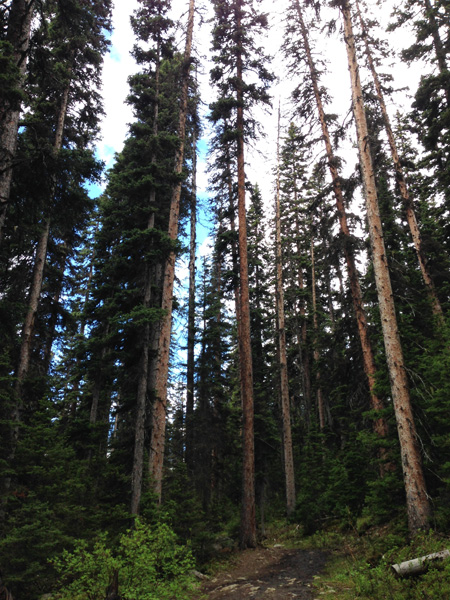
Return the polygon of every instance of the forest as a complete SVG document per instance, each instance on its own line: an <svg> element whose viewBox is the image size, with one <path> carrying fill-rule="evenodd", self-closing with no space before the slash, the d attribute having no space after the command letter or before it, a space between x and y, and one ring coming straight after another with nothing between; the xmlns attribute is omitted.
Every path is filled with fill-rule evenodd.
<svg viewBox="0 0 450 600"><path fill-rule="evenodd" d="M103 63L111 47L113 0L0 0L0 599L153 600L196 598L191 570L208 564L219 547L257 548L274 522L289 524L303 536L323 535L332 528L341 532L400 531L406 544L434 532L444 540L450 531L450 0L400 0L388 6L366 0L286 0L276 69L268 46L273 19L258 0L187 0L178 15L171 0L139 0L131 18L135 72L129 77L126 103L133 115L123 147L108 170L97 152L104 112L101 88ZM409 67L419 74L407 107L401 103L395 73ZM200 145L207 139L208 200L198 194ZM346 81L328 71L334 43L345 51ZM270 156L255 157L269 120L278 125ZM210 222L209 251L199 258L198 220ZM209 23L208 60L198 51L200 28ZM333 96L347 90L347 105L336 115ZM279 102L274 91L280 76L289 95ZM396 34L405 46L395 51L388 43ZM186 264L186 286L179 265Z"/></svg>

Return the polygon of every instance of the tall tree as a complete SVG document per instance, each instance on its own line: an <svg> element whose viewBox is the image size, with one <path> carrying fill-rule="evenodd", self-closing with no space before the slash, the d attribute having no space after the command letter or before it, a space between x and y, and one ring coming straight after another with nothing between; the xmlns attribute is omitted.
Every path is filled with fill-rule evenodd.
<svg viewBox="0 0 450 600"><path fill-rule="evenodd" d="M428 528L430 524L431 509L426 489L418 441L409 393L407 376L397 322L389 272L383 238L383 230L379 212L374 170L372 164L367 123L366 119L350 10L349 0L340 0L338 4L344 21L344 38L347 51L352 93L352 102L357 131L358 146L365 193L367 215L371 245L371 256L373 263L386 355L388 366L400 445L407 506L409 528L412 535L417 534L419 530Z"/></svg>
<svg viewBox="0 0 450 600"><path fill-rule="evenodd" d="M280 144L281 112L279 106L278 113L277 158L275 209L275 233L276 255L276 296L278 340L280 383L280 393L283 429L283 443L287 515L291 516L295 508L295 476L292 444L291 421L289 386L286 343L282 262L281 221L280 194Z"/></svg>
<svg viewBox="0 0 450 600"><path fill-rule="evenodd" d="M319 118L322 135L325 144L328 166L332 181L340 228L343 239L343 249L346 262L353 304L363 356L364 370L367 378L372 408L378 413L374 423L374 428L381 439L387 436L387 423L384 417L378 415L384 407L383 401L376 392L375 385L376 366L369 331L366 313L364 307L361 288L355 260L353 239L348 224L342 187L342 179L339 172L339 161L335 155L332 144L332 139L329 129L327 116L325 111L323 98L324 92L319 83L319 72L315 64L311 50L308 32L299 0L295 0L293 5L301 35L302 47L307 65L310 83ZM383 454L382 448L379 453Z"/></svg>
<svg viewBox="0 0 450 600"><path fill-rule="evenodd" d="M243 419L243 490L240 543L243 548L256 546L254 439L254 409L250 322L245 194L245 165L244 156L245 138L251 127L249 119L244 113L256 102L268 103L269 99L266 88L272 77L264 66L261 50L255 46L254 37L257 32L264 30L267 26L267 17L257 12L252 3L241 0L214 0L215 14L213 36L214 67L211 72L212 82L219 88L219 100L213 104L211 117L214 122L232 119L234 123L234 137L236 145L237 187L239 227L238 233L239 245L239 315L239 354ZM257 71L261 84L248 82L246 77L250 71Z"/></svg>
<svg viewBox="0 0 450 600"><path fill-rule="evenodd" d="M153 484L153 490L161 503L165 436L170 343L172 318L173 292L175 276L175 251L172 251L165 263L164 270L161 307L165 314L160 325L157 370L155 386L156 398L153 405L152 416L149 469ZM174 173L179 177L179 182L174 187L170 204L168 231L168 237L172 242L176 242L178 235L178 223L179 219L182 173L186 134L186 122L188 110L188 97L191 62L191 54L193 37L195 0L190 0L184 53L180 86L180 100L178 130L179 143L175 157Z"/></svg>
<svg viewBox="0 0 450 600"><path fill-rule="evenodd" d="M138 64L144 64L148 73L152 73L154 83L153 114L151 118L151 130L154 146L150 159L150 169L155 170L155 164L157 160L157 154L156 150L159 130L160 89L161 61L173 55L172 40L169 30L172 24L167 15L171 3L166 0L158 2L148 2L142 0L141 5L131 20L135 35L140 42L153 44L149 50L144 50L137 44L134 49L134 55ZM148 318L144 325L137 391L134 452L132 473L131 510L133 514L138 514L142 487L144 456L144 449L145 427L149 383L150 353L152 330L152 322ZM155 284L155 274L159 269L149 260L145 267L144 284L144 290L142 304L143 311L148 311L151 307ZM148 203L147 230L152 230L155 226L155 214L157 210L156 185L152 185L150 190ZM138 75L135 84L142 84Z"/></svg>
<svg viewBox="0 0 450 600"><path fill-rule="evenodd" d="M397 183L403 202L407 220L425 286L429 296L433 312L438 321L438 325L441 329L444 321L442 308L428 267L428 262L423 245L422 239L415 212L412 198L409 191L400 158L385 100L381 81L377 71L366 24L361 13L359 2L357 0L355 5L361 28L368 65L373 78L377 97L379 102L394 165Z"/></svg>

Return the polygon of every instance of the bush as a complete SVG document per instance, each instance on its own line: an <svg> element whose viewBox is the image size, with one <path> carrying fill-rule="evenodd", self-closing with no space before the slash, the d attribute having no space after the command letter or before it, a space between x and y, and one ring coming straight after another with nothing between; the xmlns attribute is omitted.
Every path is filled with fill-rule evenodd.
<svg viewBox="0 0 450 600"><path fill-rule="evenodd" d="M64 552L61 557L52 562L62 577L63 587L54 598L60 600L104 600L109 586L117 573L119 595L122 600L185 600L194 588L194 578L190 573L195 565L189 548L178 545L175 534L166 523L160 523L152 527L136 519L135 526L121 537L116 552L106 545L106 535L101 536L90 551L85 541L79 541L73 552Z"/></svg>

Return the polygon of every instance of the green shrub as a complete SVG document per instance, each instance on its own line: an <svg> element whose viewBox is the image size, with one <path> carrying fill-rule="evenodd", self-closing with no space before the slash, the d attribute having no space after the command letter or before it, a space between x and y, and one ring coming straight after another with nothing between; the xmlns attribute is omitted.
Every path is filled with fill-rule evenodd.
<svg viewBox="0 0 450 600"><path fill-rule="evenodd" d="M61 557L53 561L56 568L62 577L63 587L55 597L59 600L104 600L108 586L112 580L116 571L118 575L119 594L122 600L185 600L194 588L194 579L191 573L194 563L190 549L178 544L174 533L166 523L160 523L152 527L137 519L134 527L121 537L117 549L107 548L106 535L99 537L91 550L84 541L79 541L73 552L64 552Z"/></svg>

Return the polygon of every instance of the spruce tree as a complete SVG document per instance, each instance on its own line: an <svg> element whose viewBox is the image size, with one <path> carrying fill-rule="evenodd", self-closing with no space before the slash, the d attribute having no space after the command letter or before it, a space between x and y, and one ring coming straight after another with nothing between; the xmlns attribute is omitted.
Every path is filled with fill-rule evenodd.
<svg viewBox="0 0 450 600"><path fill-rule="evenodd" d="M405 487L409 528L412 535L416 535L420 529L427 529L430 524L431 509L426 489L414 420L410 400L407 378L397 322L389 272L383 240L383 230L380 218L375 178L370 149L368 142L369 138L364 108L349 1L343 0L338 3L343 16L344 26L344 38L347 52L352 91L352 100L358 140L358 146L365 191L367 216L371 243L372 257L383 331L384 340L401 451L403 472Z"/></svg>
<svg viewBox="0 0 450 600"><path fill-rule="evenodd" d="M163 277L161 307L164 315L160 324L158 340L158 355L155 379L156 400L153 404L150 447L149 469L153 484L153 488L159 502L161 502L165 437L170 342L172 318L173 290L175 275L175 252L172 251L165 262L163 270ZM188 111L188 100L194 21L194 12L195 4L194 0L190 0L184 53L181 68L179 108L179 115L177 132L178 138L178 145L175 154L174 174L179 180L173 188L169 211L168 238L173 242L177 241L180 206L181 184L186 135L186 123Z"/></svg>
<svg viewBox="0 0 450 600"><path fill-rule="evenodd" d="M273 78L264 65L261 51L255 44L254 35L267 28L267 16L258 13L252 3L241 0L218 0L213 3L215 13L212 50L215 66L211 72L211 80L218 89L219 98L211 107L212 111L211 118L213 122L232 120L236 147L237 185L239 228L239 310L237 316L239 323L239 350L241 377L241 393L243 416L243 492L240 543L242 547L254 547L256 543L254 468L254 409L248 280L247 235L245 195L244 147L247 134L253 128L247 112L257 102L268 103L267 85ZM247 79L248 72L257 70L260 82L250 83Z"/></svg>

